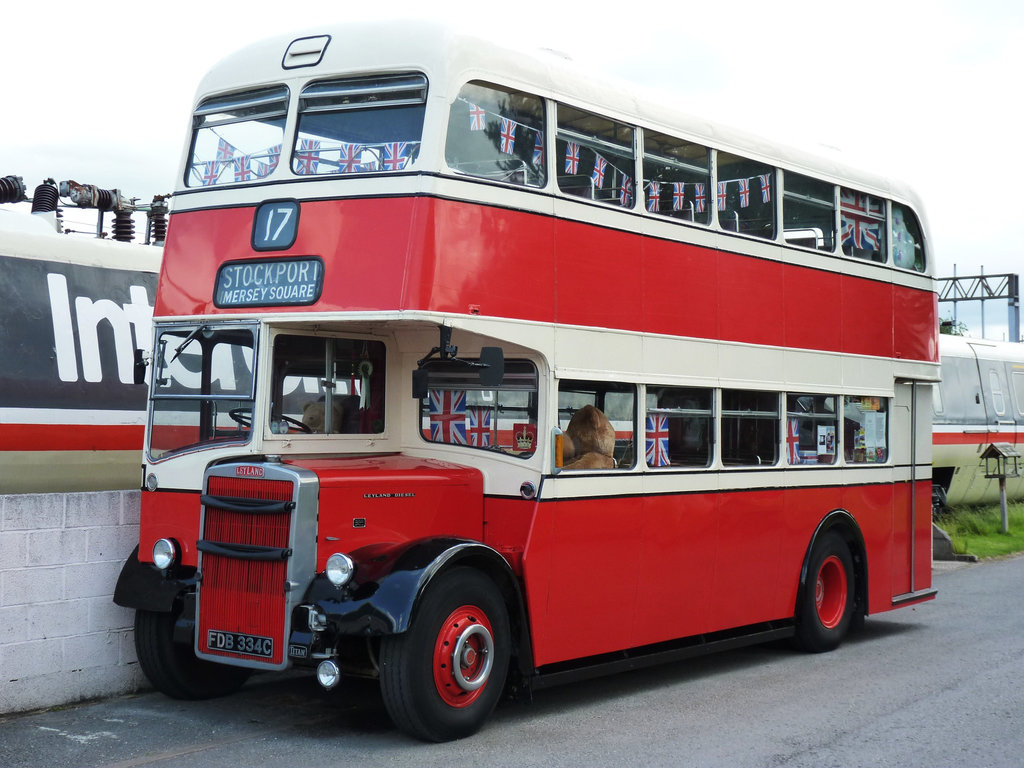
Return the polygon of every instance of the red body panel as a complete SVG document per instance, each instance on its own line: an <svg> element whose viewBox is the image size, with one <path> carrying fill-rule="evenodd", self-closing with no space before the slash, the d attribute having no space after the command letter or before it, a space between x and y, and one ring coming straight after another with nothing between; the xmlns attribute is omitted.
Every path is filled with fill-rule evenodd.
<svg viewBox="0 0 1024 768"><path fill-rule="evenodd" d="M199 537L201 512L199 492L143 491L141 499L140 536L139 561L152 563L152 551L154 543L161 538L170 538L178 542L181 548L181 564L190 567L197 566L197 553L195 543Z"/></svg>
<svg viewBox="0 0 1024 768"><path fill-rule="evenodd" d="M829 512L842 507L852 513L864 534L870 578L869 613L890 610L894 596L909 592L910 554L904 521L902 539L893 546L893 517L910 521L908 484L770 490L576 500L537 504L523 561L523 572L537 666L755 623L794 616L801 570L816 528ZM916 591L930 587L930 515L918 514ZM918 505L930 503L930 482L918 482Z"/></svg>
<svg viewBox="0 0 1024 768"><path fill-rule="evenodd" d="M395 544L426 537L460 537L479 541L483 539L483 480L478 470L434 460L412 458L400 454L370 457L286 460L287 464L302 467L316 473L320 482L317 569L322 571L330 554L340 551L351 553L365 546Z"/></svg>
<svg viewBox="0 0 1024 768"><path fill-rule="evenodd" d="M217 268L223 261L292 255L313 255L323 257L327 274L321 300L312 307L270 308L274 311L428 310L493 316L879 356L936 361L938 354L933 293L863 278L705 248L529 213L463 202L417 197L303 202L297 239L290 250L259 255L249 247L254 207L176 213L164 256L155 315L223 313L211 303ZM889 278L885 267L879 267L879 277Z"/></svg>

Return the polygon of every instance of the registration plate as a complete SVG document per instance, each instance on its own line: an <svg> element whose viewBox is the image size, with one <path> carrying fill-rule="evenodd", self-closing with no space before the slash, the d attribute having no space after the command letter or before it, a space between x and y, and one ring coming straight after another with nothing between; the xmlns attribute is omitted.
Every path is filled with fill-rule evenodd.
<svg viewBox="0 0 1024 768"><path fill-rule="evenodd" d="M257 636L248 634L215 630L207 630L207 644L209 651L225 652L271 658L274 652L274 643L273 638Z"/></svg>

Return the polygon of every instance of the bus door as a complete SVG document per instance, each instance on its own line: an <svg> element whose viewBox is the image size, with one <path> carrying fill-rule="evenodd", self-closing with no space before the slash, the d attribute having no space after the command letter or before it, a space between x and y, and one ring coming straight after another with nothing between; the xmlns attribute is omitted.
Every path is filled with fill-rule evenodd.
<svg viewBox="0 0 1024 768"><path fill-rule="evenodd" d="M897 471L893 507L892 589L895 603L902 596L909 596L931 586L931 480L930 476L931 456L931 386L912 381L896 383L890 438L894 464ZM906 436L907 443L900 446L901 436Z"/></svg>

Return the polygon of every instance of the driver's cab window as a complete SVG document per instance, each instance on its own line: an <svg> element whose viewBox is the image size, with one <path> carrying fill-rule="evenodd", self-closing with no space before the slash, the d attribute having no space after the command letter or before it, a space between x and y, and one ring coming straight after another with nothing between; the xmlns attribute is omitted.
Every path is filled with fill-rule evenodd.
<svg viewBox="0 0 1024 768"><path fill-rule="evenodd" d="M381 434L385 425L385 374L386 348L382 342L362 339L316 337L292 335L280 335L275 338L270 431L275 434Z"/></svg>
<svg viewBox="0 0 1024 768"><path fill-rule="evenodd" d="M635 408L636 392L634 386L622 383L563 380L559 382L558 407L558 420L562 435L562 468L568 470L630 469L635 463Z"/></svg>

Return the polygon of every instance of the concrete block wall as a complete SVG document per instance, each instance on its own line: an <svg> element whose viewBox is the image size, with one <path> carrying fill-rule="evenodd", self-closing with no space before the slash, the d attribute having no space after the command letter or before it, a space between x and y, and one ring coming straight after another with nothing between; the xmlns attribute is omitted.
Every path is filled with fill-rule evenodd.
<svg viewBox="0 0 1024 768"><path fill-rule="evenodd" d="M110 491L106 492L0 495L0 715L134 691L146 684L135 655L132 629L133 611L114 605L111 598L122 564L138 542L140 491Z"/></svg>

